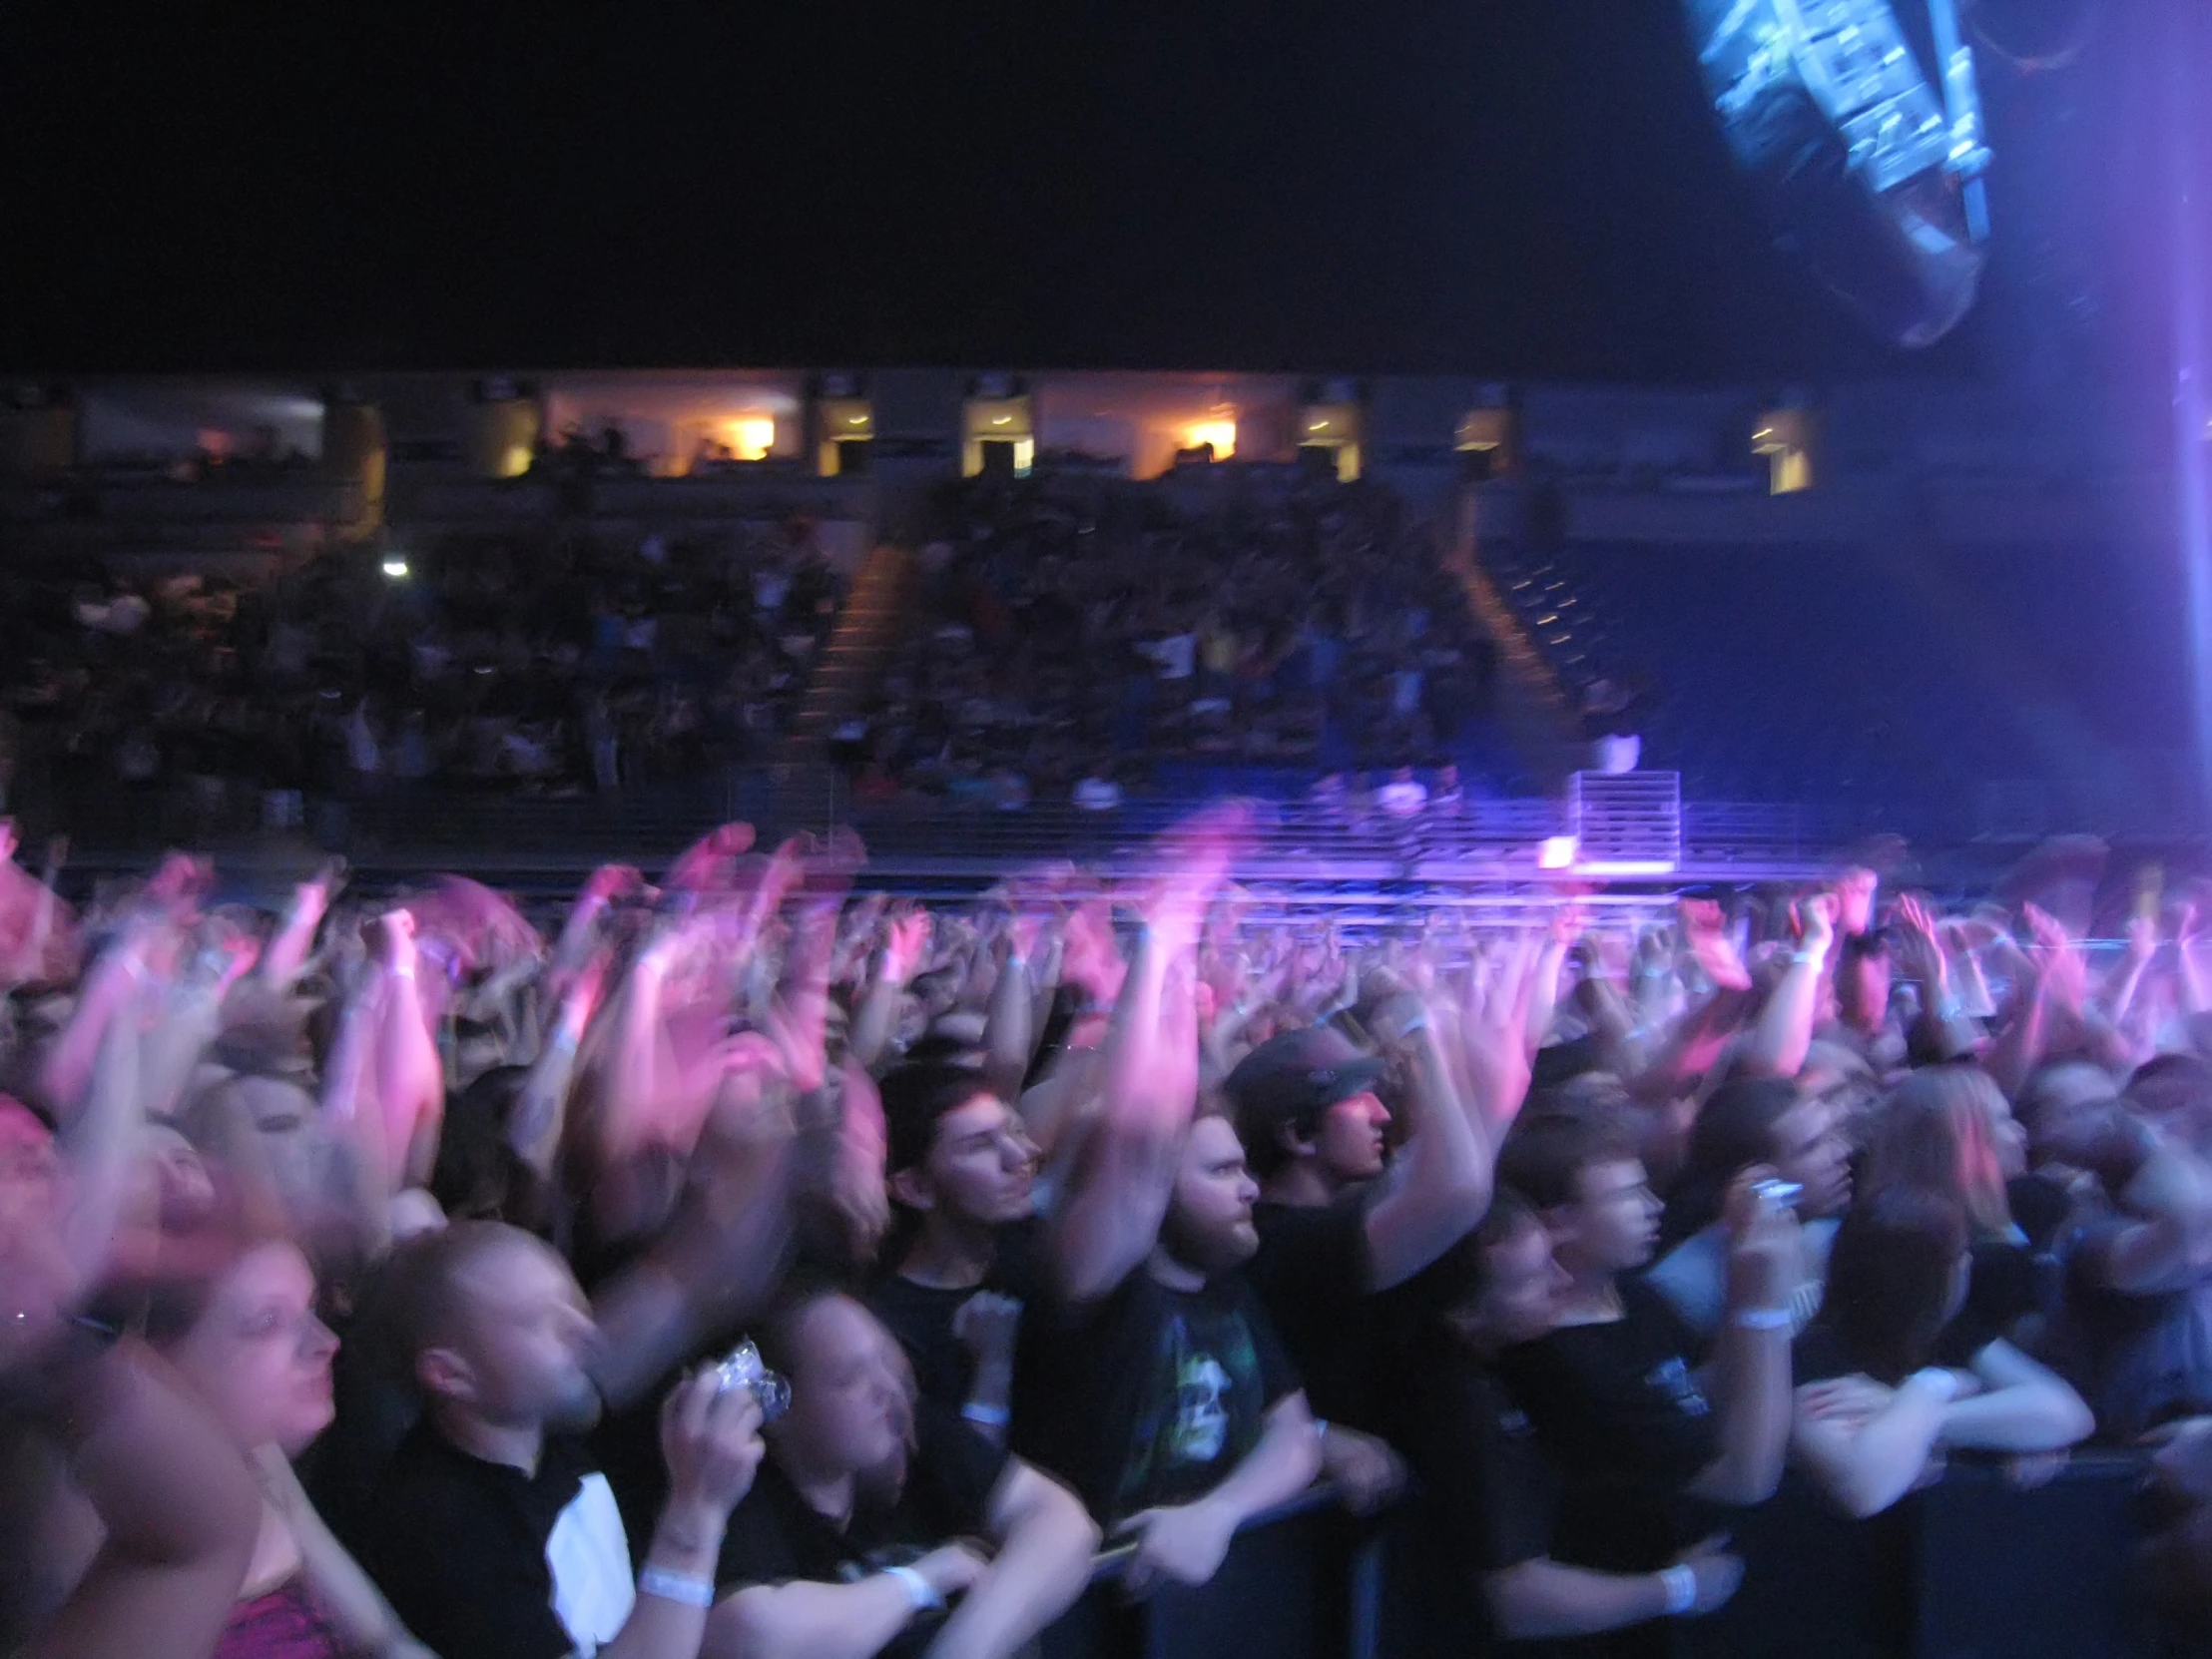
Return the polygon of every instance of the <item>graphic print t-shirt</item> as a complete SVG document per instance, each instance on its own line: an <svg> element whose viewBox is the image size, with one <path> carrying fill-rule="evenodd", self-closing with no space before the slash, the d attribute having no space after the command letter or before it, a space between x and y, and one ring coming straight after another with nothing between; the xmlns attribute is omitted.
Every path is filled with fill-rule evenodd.
<svg viewBox="0 0 2212 1659"><path fill-rule="evenodd" d="M1140 1269L1108 1296L1088 1305L1045 1304L1024 1318L1017 1361L1011 1445L1018 1454L1067 1480L1098 1519L1109 1523L1151 1506L1188 1502L1216 1486L1258 1442L1268 1409L1298 1388L1298 1381L1265 1314L1240 1276L1222 1274L1196 1293L1171 1290Z"/></svg>
<svg viewBox="0 0 2212 1659"><path fill-rule="evenodd" d="M1639 1280L1620 1283L1623 1319L1566 1328L1506 1352L1498 1369L1536 1427L1541 1446L1566 1481L1553 1554L1560 1561L1612 1571L1645 1572L1665 1565L1675 1550L1718 1528L1720 1517L1683 1490L1719 1453L1718 1424L1689 1358L1696 1337L1660 1295Z"/></svg>
<svg viewBox="0 0 2212 1659"><path fill-rule="evenodd" d="M627 1542L612 1490L577 1440L549 1437L533 1473L476 1458L452 1445L424 1421L412 1431L375 1491L358 1540L358 1557L408 1628L436 1653L496 1659L553 1659L594 1652L621 1630L635 1602Z"/></svg>

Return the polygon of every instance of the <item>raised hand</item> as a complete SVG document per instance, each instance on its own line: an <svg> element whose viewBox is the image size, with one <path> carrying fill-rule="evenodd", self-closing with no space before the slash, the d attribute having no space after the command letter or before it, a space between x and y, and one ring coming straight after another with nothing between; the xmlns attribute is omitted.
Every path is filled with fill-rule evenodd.
<svg viewBox="0 0 2212 1659"><path fill-rule="evenodd" d="M1718 905L1710 900L1684 899L1678 906L1685 944L1707 977L1718 987L1731 990L1748 990L1751 985L1750 976L1735 946L1727 935L1724 918Z"/></svg>
<svg viewBox="0 0 2212 1659"><path fill-rule="evenodd" d="M902 900L892 907L883 925L880 959L882 976L888 981L902 986L909 983L920 971L929 949L932 926L929 912L910 901Z"/></svg>
<svg viewBox="0 0 2212 1659"><path fill-rule="evenodd" d="M1837 923L1842 934L1854 936L1869 932L1872 928L1875 897L1879 886L1879 878L1874 871L1861 866L1847 868L1838 878L1834 888L1839 904Z"/></svg>
<svg viewBox="0 0 2212 1659"><path fill-rule="evenodd" d="M1747 1169L1732 1183L1724 1205L1724 1220L1729 1241L1728 1294L1732 1309L1770 1309L1786 1306L1802 1280L1804 1268L1803 1244L1796 1213L1757 1192L1758 1184L1775 1179L1776 1172L1769 1166L1757 1165Z"/></svg>
<svg viewBox="0 0 2212 1659"><path fill-rule="evenodd" d="M723 1520L750 1489L766 1450L761 1436L762 1410L751 1389L744 1386L722 1387L716 1370L709 1369L679 1383L664 1401L660 1423L662 1449L670 1480L670 1506Z"/></svg>
<svg viewBox="0 0 2212 1659"><path fill-rule="evenodd" d="M2040 974L2044 988L2056 1001L2078 1008L2085 994L2085 965L2077 943L2061 921L2032 903L2022 905L2022 915L2029 929L2034 946L2033 960Z"/></svg>
<svg viewBox="0 0 2212 1659"><path fill-rule="evenodd" d="M2126 931L2126 957L2132 962L2146 962L2156 953L2160 940L2159 919L2155 913L2137 913L2130 916Z"/></svg>
<svg viewBox="0 0 2212 1659"><path fill-rule="evenodd" d="M1899 930L1901 963L1908 975L1922 987L1923 994L1932 1006L1942 999L1947 989L1947 966L1939 940L1936 919L1920 897L1909 893L1900 897L1895 908L1895 920Z"/></svg>
<svg viewBox="0 0 2212 1659"><path fill-rule="evenodd" d="M646 892L646 885L642 873L635 865L609 863L597 867L587 879L581 891L580 901L595 905L603 905Z"/></svg>

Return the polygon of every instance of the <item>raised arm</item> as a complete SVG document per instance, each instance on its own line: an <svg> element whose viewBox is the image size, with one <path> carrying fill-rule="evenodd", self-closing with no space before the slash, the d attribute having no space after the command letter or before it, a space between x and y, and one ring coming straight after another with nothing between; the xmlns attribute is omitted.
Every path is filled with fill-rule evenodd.
<svg viewBox="0 0 2212 1659"><path fill-rule="evenodd" d="M275 991L288 994L304 970L318 930L342 876L342 864L333 862L293 889L293 897L277 929L263 952L255 969L261 981Z"/></svg>
<svg viewBox="0 0 2212 1659"><path fill-rule="evenodd" d="M1016 914L992 943L996 964L984 1029L985 1075L994 1093L1004 1100L1017 1100L1034 1055L1036 1046L1035 999L1030 979L1030 959L1041 933L1036 921Z"/></svg>
<svg viewBox="0 0 2212 1659"><path fill-rule="evenodd" d="M1374 1029L1386 1048L1401 1057L1408 1081L1405 1104L1412 1124L1399 1152L1398 1175L1367 1210L1366 1228L1374 1291L1395 1287L1427 1267L1478 1224L1489 1206L1494 1158L1487 1122L1460 1097L1428 1005L1409 991L1394 997L1377 1012ZM1519 1031L1488 1028L1481 1040L1517 1044Z"/></svg>
<svg viewBox="0 0 2212 1659"><path fill-rule="evenodd" d="M1115 1006L1102 1053L1101 1106L1085 1132L1069 1193L1047 1221L1050 1261L1064 1294L1076 1302L1094 1300L1114 1290L1150 1253L1169 1204L1181 1135L1195 1108L1196 1057L1176 1054L1162 1013L1172 944L1149 925L1139 933L1134 960Z"/></svg>
<svg viewBox="0 0 2212 1659"><path fill-rule="evenodd" d="M761 1411L747 1388L720 1389L711 1371L680 1383L665 1400L661 1415L662 1450L669 1477L669 1494L657 1519L643 1564L646 1571L689 1580L706 1592L700 1600L667 1596L642 1588L622 1629L597 1652L604 1659L692 1659L701 1649L719 1554L730 1512L749 1490L765 1449L759 1435Z"/></svg>
<svg viewBox="0 0 2212 1659"><path fill-rule="evenodd" d="M1902 937L1901 966L1918 988L1920 1009L1916 1022L1916 1034L1931 1051L1948 1060L1972 1053L1981 1034L1953 990L1949 965L1940 942L1936 916L1918 896L1906 894L1897 905L1897 924Z"/></svg>
<svg viewBox="0 0 2212 1659"><path fill-rule="evenodd" d="M1741 1056L1747 1069L1764 1076L1794 1078L1803 1067L1810 1047L1830 950L1833 944L1836 900L1825 892L1806 899L1798 909L1803 931L1779 981L1775 984L1749 1034Z"/></svg>
<svg viewBox="0 0 2212 1659"><path fill-rule="evenodd" d="M207 1659L230 1615L255 1546L261 1510L252 1476L221 1430L160 1360L128 1340L73 1382L64 1427L74 1478L105 1526L105 1540L89 1571L23 1650L24 1659Z"/></svg>
<svg viewBox="0 0 2212 1659"><path fill-rule="evenodd" d="M609 964L603 954L587 958L568 978L557 1005L550 1030L523 1083L506 1135L510 1147L540 1181L551 1184L566 1122L566 1107L576 1073L578 1054L598 1001Z"/></svg>
<svg viewBox="0 0 2212 1659"><path fill-rule="evenodd" d="M377 1099L386 1126L387 1152L394 1162L394 1179L401 1185L427 1186L434 1163L444 1104L444 1077L418 980L413 917L400 908L377 918L374 956L383 984L380 1024L374 1040L372 1061Z"/></svg>
<svg viewBox="0 0 2212 1659"><path fill-rule="evenodd" d="M1135 958L1126 971L1099 969L1121 981L1098 1072L1100 1108L1085 1132L1071 1192L1047 1224L1048 1257L1063 1294L1075 1302L1094 1300L1111 1292L1152 1250L1169 1202L1181 1140L1195 1110L1200 1067L1197 1016L1197 944L1206 911L1224 878L1242 819L1222 810L1175 830L1162 847L1169 869L1146 896Z"/></svg>
<svg viewBox="0 0 2212 1659"><path fill-rule="evenodd" d="M1722 1452L1688 1487L1692 1495L1723 1504L1752 1505L1766 1501L1778 1487L1793 1426L1790 1292L1802 1262L1802 1246L1794 1213L1758 1195L1752 1188L1772 1171L1758 1166L1737 1181L1726 1208L1729 1238L1728 1295L1714 1357L1711 1386Z"/></svg>
<svg viewBox="0 0 2212 1659"><path fill-rule="evenodd" d="M903 904L889 912L882 923L882 937L872 956L871 973L864 993L853 1015L847 1041L850 1052L872 1072L880 1067L895 1034L902 1001L928 947L930 921L927 912L914 904Z"/></svg>
<svg viewBox="0 0 2212 1659"><path fill-rule="evenodd" d="M69 1162L73 1189L61 1236L67 1258L86 1283L96 1282L112 1255L145 1117L141 1085L142 1015L136 998L105 1024L85 1105L62 1133L60 1144Z"/></svg>

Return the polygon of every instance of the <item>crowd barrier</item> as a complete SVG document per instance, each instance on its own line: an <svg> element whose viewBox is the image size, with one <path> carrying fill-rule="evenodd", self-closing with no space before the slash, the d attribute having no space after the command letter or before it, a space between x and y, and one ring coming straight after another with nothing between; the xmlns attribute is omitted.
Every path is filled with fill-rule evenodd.
<svg viewBox="0 0 2212 1659"><path fill-rule="evenodd" d="M275 839L308 840L367 865L384 858L530 855L583 860L619 853L649 857L675 850L727 818L745 819L770 835L848 823L859 829L877 864L952 875L1043 856L1106 864L1143 858L1157 834L1189 814L1195 798L1141 797L1105 814L1044 802L1014 813L943 803L875 804L852 799L839 776L821 768L767 766L601 795L551 797L437 785L391 785L371 795L342 798L258 789L241 780L191 779L128 790L101 783L27 795L9 804L32 839L66 830L83 855L126 855L173 844L246 851ZM1262 804L1250 856L1257 865L1291 873L1329 871L1385 879L1450 879L1504 865L1532 874L1537 845L1566 828L1562 802L1531 798L1475 801L1400 822L1373 816L1357 821L1298 802ZM1837 817L1787 805L1688 802L1682 808L1683 866L1764 871L1821 863L1847 836Z"/></svg>
<svg viewBox="0 0 2212 1659"><path fill-rule="evenodd" d="M1741 1516L1730 1536L1748 1566L1739 1594L1717 1615L1669 1624L1663 1635L1677 1659L2148 1659L2160 1652L2135 1580L2142 1459L2114 1454L2078 1454L2044 1487L2021 1491L1992 1467L1954 1463L1942 1479L1868 1522L1844 1518L1791 1477L1773 1501ZM1117 1558L1105 1556L1086 1595L1040 1639L1040 1659L1464 1659L1523 1650L1486 1643L1467 1583L1437 1556L1417 1502L1360 1521L1317 1491L1262 1518L1239 1533L1218 1576L1201 1590L1168 1587L1139 1603L1120 1592Z"/></svg>

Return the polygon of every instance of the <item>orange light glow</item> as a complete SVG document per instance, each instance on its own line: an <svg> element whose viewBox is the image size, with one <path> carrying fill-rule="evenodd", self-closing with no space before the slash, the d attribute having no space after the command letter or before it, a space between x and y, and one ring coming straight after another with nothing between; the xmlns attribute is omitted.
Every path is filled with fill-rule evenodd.
<svg viewBox="0 0 2212 1659"><path fill-rule="evenodd" d="M1216 460L1229 459L1235 452L1237 429L1235 419L1217 419L1196 422L1187 427L1184 436L1184 447L1193 448L1210 445Z"/></svg>
<svg viewBox="0 0 2212 1659"><path fill-rule="evenodd" d="M754 461L766 459L775 445L776 425L773 416L748 414L725 421L722 425L722 440L739 460Z"/></svg>

